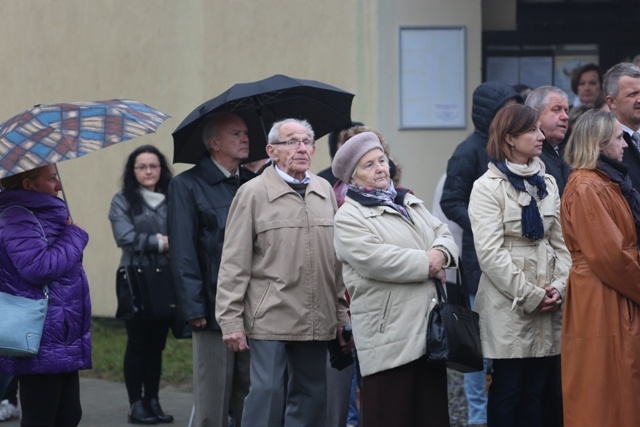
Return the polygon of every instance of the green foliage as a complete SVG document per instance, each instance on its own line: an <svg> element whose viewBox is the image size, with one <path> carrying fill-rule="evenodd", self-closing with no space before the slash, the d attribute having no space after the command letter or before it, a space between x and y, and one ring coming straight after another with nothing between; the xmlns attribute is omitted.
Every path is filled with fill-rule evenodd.
<svg viewBox="0 0 640 427"><path fill-rule="evenodd" d="M123 321L104 318L92 318L92 349L93 369L81 372L82 376L102 379L119 382L124 382L123 371L123 361L126 344L126 331ZM192 354L191 339L176 340L169 331L165 349L163 353L163 369L161 386L190 392L192 381Z"/></svg>

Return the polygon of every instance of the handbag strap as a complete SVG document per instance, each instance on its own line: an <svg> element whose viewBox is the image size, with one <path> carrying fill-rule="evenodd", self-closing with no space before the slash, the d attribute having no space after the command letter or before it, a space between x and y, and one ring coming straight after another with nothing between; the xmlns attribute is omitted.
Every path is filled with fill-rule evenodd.
<svg viewBox="0 0 640 427"><path fill-rule="evenodd" d="M443 303L447 303L447 297L442 282L438 279L433 279L435 283L438 299L439 302Z"/></svg>
<svg viewBox="0 0 640 427"><path fill-rule="evenodd" d="M460 292L462 298L458 298L461 300L459 304L456 304L468 309L470 309L469 295L465 284L462 279L461 270L462 270L461 265L460 259L458 259L458 268L456 271L456 286ZM434 279L435 284L439 302L448 303L448 298L443 285L441 281L437 279Z"/></svg>
<svg viewBox="0 0 640 427"><path fill-rule="evenodd" d="M135 260L136 245L138 242L138 236L143 233L134 232L134 244L132 249L130 252L129 265L142 265L144 257L148 255L151 258L152 264L156 256L151 252L147 251L146 246L147 242L142 240L139 244L140 248L139 254L137 258L137 263L134 262Z"/></svg>
<svg viewBox="0 0 640 427"><path fill-rule="evenodd" d="M457 266L458 266L456 273L456 284L460 289L462 295L463 307L470 309L469 293L468 288L464 279L463 281L463 269L462 262L460 258L458 258Z"/></svg>
<svg viewBox="0 0 640 427"><path fill-rule="evenodd" d="M37 223L42 233L44 241L48 243L48 240L41 223L33 212L23 206L19 205L13 205L6 208L0 212L0 217L2 217L9 209L16 208L22 209L29 213L33 216ZM44 299L48 301L49 297L49 290L48 285L45 284L43 288Z"/></svg>
<svg viewBox="0 0 640 427"><path fill-rule="evenodd" d="M44 241L48 243L48 240L45 233L43 228L40 222L33 212L23 206L19 205L13 205L6 208L0 213L0 217L4 215L8 210L14 208L18 208L23 210L29 213L33 216L37 223L42 233Z"/></svg>

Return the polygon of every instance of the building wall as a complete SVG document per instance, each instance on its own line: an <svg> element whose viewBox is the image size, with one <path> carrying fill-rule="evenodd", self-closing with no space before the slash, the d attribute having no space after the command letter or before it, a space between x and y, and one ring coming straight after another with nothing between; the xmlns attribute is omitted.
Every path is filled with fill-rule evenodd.
<svg viewBox="0 0 640 427"><path fill-rule="evenodd" d="M467 29L467 69L468 115L471 91L480 83L480 0L399 0L394 2L359 0L194 0L187 1L165 0L60 0L53 2L34 0L5 0L0 3L0 23L4 31L0 47L2 84L1 88L0 121L36 104L124 97L137 99L171 115L155 134L124 143L80 159L61 163L59 168L72 216L91 236L84 260L91 287L94 315L111 316L115 313L114 275L120 254L113 241L107 215L111 198L117 190L126 155L139 144L157 144L170 160L172 153L171 133L194 107L222 92L234 83L258 80L278 73L325 82L355 93L351 117L381 130L392 144L392 152L404 166L403 184L411 188L430 205L434 186L455 146L471 129L470 118L466 130L444 131L398 131L398 27L402 25L464 25ZM319 142L312 170L317 171L330 164L324 137ZM175 173L182 171L189 165L174 165Z"/></svg>
<svg viewBox="0 0 640 427"><path fill-rule="evenodd" d="M402 185L410 188L431 207L435 185L440 177L446 170L446 162L455 148L473 129L470 115L472 91L481 83L481 9L479 0L417 1L388 2L381 0L379 4L378 23L378 63L379 77L376 83L380 103L377 110L377 125L391 146L392 155L403 165ZM399 117L398 26L466 26L466 53L467 129L435 130L399 130Z"/></svg>
<svg viewBox="0 0 640 427"><path fill-rule="evenodd" d="M482 0L482 26L484 31L516 31L516 0Z"/></svg>

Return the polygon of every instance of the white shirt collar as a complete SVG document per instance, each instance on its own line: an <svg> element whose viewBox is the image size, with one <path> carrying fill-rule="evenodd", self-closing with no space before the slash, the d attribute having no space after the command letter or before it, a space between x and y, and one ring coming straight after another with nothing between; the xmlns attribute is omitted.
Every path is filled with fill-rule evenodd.
<svg viewBox="0 0 640 427"><path fill-rule="evenodd" d="M276 165L275 164L275 169L279 176L283 178L286 182L294 184L308 184L310 181L310 176L308 172L305 172L305 176L302 181L299 180L292 177L284 172Z"/></svg>
<svg viewBox="0 0 640 427"><path fill-rule="evenodd" d="M210 158L213 162L216 167L224 174L225 178L229 178L232 174L225 168L214 159L213 156L210 156ZM237 169L235 174L237 175Z"/></svg>
<svg viewBox="0 0 640 427"><path fill-rule="evenodd" d="M620 123L623 130L624 131L630 135L633 136L633 135L636 131L633 130L627 126L621 123Z"/></svg>

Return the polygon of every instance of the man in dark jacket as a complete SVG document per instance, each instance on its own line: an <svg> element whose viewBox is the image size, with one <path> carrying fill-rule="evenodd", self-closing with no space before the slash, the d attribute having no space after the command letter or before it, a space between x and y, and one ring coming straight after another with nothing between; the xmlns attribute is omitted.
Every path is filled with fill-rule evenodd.
<svg viewBox="0 0 640 427"><path fill-rule="evenodd" d="M473 241L473 236L467 209L474 181L486 172L490 160L486 152L489 126L499 109L508 104L522 103L522 97L510 86L500 82L490 81L479 85L473 93L472 118L475 129L471 135L457 146L448 163L445 182L440 204L443 212L447 218L460 226L463 231L462 242L462 276L470 295L472 304L476 294L481 273ZM486 412L487 397L485 391L485 371L465 375L465 391L468 403L468 425L480 425L487 423Z"/></svg>
<svg viewBox="0 0 640 427"><path fill-rule="evenodd" d="M540 114L541 128L546 138L543 144L542 152L539 157L545 163L545 172L555 178L561 197L571 170L564 160L564 150L566 143L566 137L569 126L569 111L568 96L562 89L552 86L542 86L533 90L527 97L525 104L537 110Z"/></svg>
<svg viewBox="0 0 640 427"><path fill-rule="evenodd" d="M240 426L244 400L249 388L249 352L234 353L223 343L220 328L214 318L217 283L228 211L239 186L255 175L238 165L249 156L249 143L248 132L245 122L238 115L228 114L210 119L204 126L203 141L209 154L201 159L194 167L176 176L170 183L168 202L168 226L171 266L181 311L193 330L193 370L195 413L194 426L227 427L229 411L235 415L236 426Z"/></svg>
<svg viewBox="0 0 640 427"><path fill-rule="evenodd" d="M567 134L569 127L569 109L568 96L562 89L552 86L542 86L533 90L527 97L525 104L537 110L540 114L541 129L545 135L542 152L539 157L545 163L545 172L553 176L557 183L560 197L562 195L571 171L564 159L564 149L567 142ZM544 387L542 396L543 424L547 427L559 427L563 425L561 380L560 367L560 356L553 356L555 360Z"/></svg>
<svg viewBox="0 0 640 427"><path fill-rule="evenodd" d="M636 190L640 190L640 132L640 113L637 106L640 101L640 67L630 63L618 63L607 71L604 78L604 87L607 103L611 111L617 118L621 124L624 132L623 136L628 146L624 151L622 162L628 167L628 174Z"/></svg>

